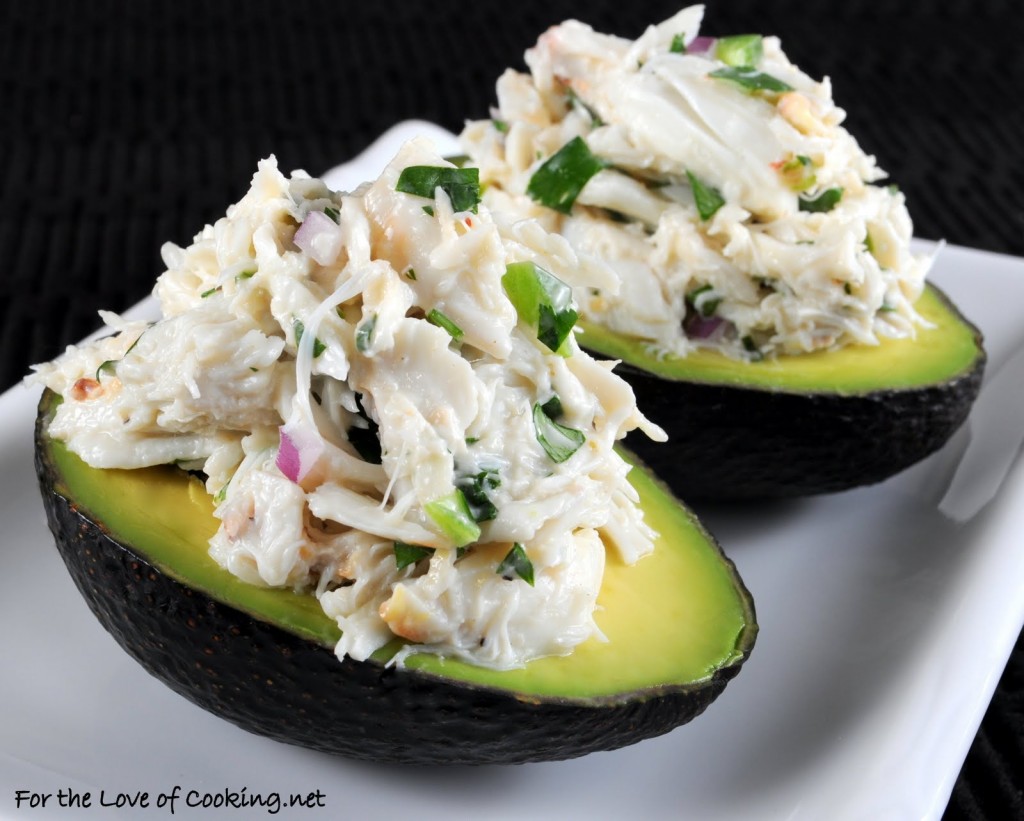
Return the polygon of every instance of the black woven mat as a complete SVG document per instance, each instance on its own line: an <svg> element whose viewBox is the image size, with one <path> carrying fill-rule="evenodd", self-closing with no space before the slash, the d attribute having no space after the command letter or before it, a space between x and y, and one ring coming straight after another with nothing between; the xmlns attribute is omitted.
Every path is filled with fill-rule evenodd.
<svg viewBox="0 0 1024 821"><path fill-rule="evenodd" d="M97 308L123 309L147 294L160 267L158 249L165 239L183 243L243 192L259 158L274 152L285 169L301 167L315 174L354 154L392 123L417 116L458 131L465 117L486 117L495 79L506 65L521 65L522 53L547 26L574 15L602 30L633 36L678 8L671 2L521 0L505 6L438 0L429 3L259 2L64 2L37 0L0 9L0 255L4 286L0 309L0 390L16 382L33 362L49 358L95 327ZM1015 0L810 3L785 0L725 0L710 5L705 29L710 33L748 31L779 34L790 56L814 76L830 75L851 129L907 193L918 235L1000 252L1024 255L1024 16ZM1018 645L952 796L948 818L1024 818L1024 649Z"/></svg>

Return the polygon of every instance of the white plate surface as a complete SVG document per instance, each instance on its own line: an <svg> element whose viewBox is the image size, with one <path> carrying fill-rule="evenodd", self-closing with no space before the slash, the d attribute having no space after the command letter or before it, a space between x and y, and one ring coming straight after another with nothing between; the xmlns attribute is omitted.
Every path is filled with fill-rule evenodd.
<svg viewBox="0 0 1024 821"><path fill-rule="evenodd" d="M320 790L324 809L282 810L278 818L462 818L914 819L939 817L1024 619L1024 471L1018 458L1024 430L1024 333L1016 306L1024 304L1024 260L947 246L932 277L985 333L990 359L985 385L969 423L941 453L882 485L817 499L699 511L735 561L755 598L762 633L745 669L701 718L660 738L567 762L506 767L422 769L373 765L332 758L251 735L194 707L141 670L100 627L75 589L51 541L33 476L31 433L38 391L20 385L0 397L0 659L0 818L109 818L118 793L148 792L150 806L131 817L170 817L169 806L155 807L158 797L179 788L174 817L260 818L268 809L191 809L184 806L188 795L267 797ZM404 123L385 134L371 150L329 176L346 189L375 174L407 136L425 132L449 152L452 136L427 123ZM17 790L50 795L45 808L15 810ZM92 794L88 809L61 809L59 790Z"/></svg>

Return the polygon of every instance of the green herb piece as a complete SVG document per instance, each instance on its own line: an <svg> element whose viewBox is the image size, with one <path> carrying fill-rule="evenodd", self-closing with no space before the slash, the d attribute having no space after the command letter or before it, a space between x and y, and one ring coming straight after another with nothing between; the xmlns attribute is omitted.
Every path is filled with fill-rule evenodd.
<svg viewBox="0 0 1024 821"><path fill-rule="evenodd" d="M803 192L814 186L816 182L816 175L813 162L810 158L803 155L798 155L783 163L779 168L779 172L783 179L790 189L796 192Z"/></svg>
<svg viewBox="0 0 1024 821"><path fill-rule="evenodd" d="M340 223L340 211L338 208L330 206L326 206L322 212L331 219L336 224Z"/></svg>
<svg viewBox="0 0 1024 821"><path fill-rule="evenodd" d="M560 399L556 393L546 402L541 405L542 410L550 419L555 420L561 417L564 413L564 409Z"/></svg>
<svg viewBox="0 0 1024 821"><path fill-rule="evenodd" d="M534 586L534 568L522 545L517 541L496 569L496 573L506 579L511 581L514 574L531 586Z"/></svg>
<svg viewBox="0 0 1024 821"><path fill-rule="evenodd" d="M215 505L219 505L226 499L229 485L230 485L230 479L215 495L213 500Z"/></svg>
<svg viewBox="0 0 1024 821"><path fill-rule="evenodd" d="M845 282L843 286L844 292L847 295L852 295L853 291L851 284L849 282Z"/></svg>
<svg viewBox="0 0 1024 821"><path fill-rule="evenodd" d="M691 172L687 171L687 176L701 220L706 221L712 217L725 203L724 199L716 188L706 185L696 178Z"/></svg>
<svg viewBox="0 0 1024 821"><path fill-rule="evenodd" d="M750 358L753 361L759 361L763 359L763 355L752 336L746 335L741 339L741 343L746 351L751 355Z"/></svg>
<svg viewBox="0 0 1024 821"><path fill-rule="evenodd" d="M479 526L476 522L461 490L455 489L451 494L424 504L425 511L446 536L453 542L456 547L461 547L476 541L479 537L481 532Z"/></svg>
<svg viewBox="0 0 1024 821"><path fill-rule="evenodd" d="M886 186L886 190L892 195L897 195L900 191L900 187L896 184L890 184Z"/></svg>
<svg viewBox="0 0 1024 821"><path fill-rule="evenodd" d="M724 297L715 294L713 286L708 283L689 292L686 296L686 302L703 317L712 317Z"/></svg>
<svg viewBox="0 0 1024 821"><path fill-rule="evenodd" d="M293 327L295 338L297 348L301 342L302 337L305 331L304 323L298 319L294 319L293 323ZM327 346L318 338L314 338L313 347L313 357L317 358L326 350Z"/></svg>
<svg viewBox="0 0 1024 821"><path fill-rule="evenodd" d="M538 339L552 351L567 357L571 352L566 342L578 318L578 314L573 304L572 290L567 284L533 262L526 261L509 264L502 278L502 284L521 321L537 329Z"/></svg>
<svg viewBox="0 0 1024 821"><path fill-rule="evenodd" d="M509 125L506 121L499 119L492 119L492 124L494 128L498 131L503 134L508 133L509 129Z"/></svg>
<svg viewBox="0 0 1024 821"><path fill-rule="evenodd" d="M536 437L539 443L552 461L559 463L566 461L582 446L585 440L584 432L558 424L546 414L542 405L538 403L533 406L533 419Z"/></svg>
<svg viewBox="0 0 1024 821"><path fill-rule="evenodd" d="M235 280L238 281L243 281L251 278L257 273L256 269L250 269L242 272L236 275Z"/></svg>
<svg viewBox="0 0 1024 821"><path fill-rule="evenodd" d="M416 271L411 267L405 272L405 276L412 281L416 281Z"/></svg>
<svg viewBox="0 0 1024 821"><path fill-rule="evenodd" d="M778 78L750 67L742 67L728 66L710 72L708 76L734 83L743 90L750 93L765 92L774 94L792 91L792 87Z"/></svg>
<svg viewBox="0 0 1024 821"><path fill-rule="evenodd" d="M879 307L879 312L892 312L896 311L896 307L884 303Z"/></svg>
<svg viewBox="0 0 1024 821"><path fill-rule="evenodd" d="M682 33L678 33L673 36L669 49L670 53L676 53L681 54L686 53L686 48L684 36Z"/></svg>
<svg viewBox="0 0 1024 821"><path fill-rule="evenodd" d="M754 67L760 62L763 56L763 43L761 35L751 34L724 37L717 39L715 46L715 57L727 65L734 67Z"/></svg>
<svg viewBox="0 0 1024 821"><path fill-rule="evenodd" d="M97 381L100 381L101 374L106 373L116 373L116 364L125 358L135 349L145 332L145 329L133 342L125 352L121 360L108 360L103 362L97 369L95 377Z"/></svg>
<svg viewBox="0 0 1024 821"><path fill-rule="evenodd" d="M864 239L863 244L865 250L869 253L874 254L874 243L870 234L870 232L867 232Z"/></svg>
<svg viewBox="0 0 1024 821"><path fill-rule="evenodd" d="M408 566L416 563L422 559L427 558L433 553L433 549L416 545L395 541L394 544L394 553L397 569L401 570Z"/></svg>
<svg viewBox="0 0 1024 821"><path fill-rule="evenodd" d="M474 444L480 440L480 437L465 437L465 442L467 446Z"/></svg>
<svg viewBox="0 0 1024 821"><path fill-rule="evenodd" d="M358 351L364 353L369 350L371 344L377 318L377 314L375 313L357 327L355 335L356 346Z"/></svg>
<svg viewBox="0 0 1024 821"><path fill-rule="evenodd" d="M442 312L435 308L430 311L426 317L427 321L447 331L455 342L461 342L464 336L464 331L453 321Z"/></svg>
<svg viewBox="0 0 1024 821"><path fill-rule="evenodd" d="M435 212L433 206L426 205L422 207L423 212L432 217L434 216Z"/></svg>
<svg viewBox="0 0 1024 821"><path fill-rule="evenodd" d="M534 201L564 214L570 213L573 205L585 185L593 176L606 167L606 163L592 153L584 140L577 136L563 146L534 172L525 191Z"/></svg>
<svg viewBox="0 0 1024 821"><path fill-rule="evenodd" d="M498 488L501 483L500 477L496 469L485 469L474 475L463 477L456 482L456 486L461 490L465 498L473 519L478 523L495 519L499 512L486 491Z"/></svg>
<svg viewBox="0 0 1024 821"><path fill-rule="evenodd" d="M434 166L411 166L403 169L396 186L397 191L433 199L437 188L441 188L448 197L455 212L469 211L476 213L480 197L479 172L478 168L454 168Z"/></svg>
<svg viewBox="0 0 1024 821"><path fill-rule="evenodd" d="M602 119L593 108L581 99L571 87L568 87L566 92L569 103L574 107L578 107L583 109L591 119L591 128L597 128L605 124Z"/></svg>
<svg viewBox="0 0 1024 821"><path fill-rule="evenodd" d="M825 190L815 197L811 198L800 197L798 206L800 211L804 212L821 213L825 213L830 211L838 204L842 197L843 193L843 188L839 187L833 187Z"/></svg>
<svg viewBox="0 0 1024 821"><path fill-rule="evenodd" d="M217 286L207 290L201 293L200 296L204 299L221 290L222 286Z"/></svg>

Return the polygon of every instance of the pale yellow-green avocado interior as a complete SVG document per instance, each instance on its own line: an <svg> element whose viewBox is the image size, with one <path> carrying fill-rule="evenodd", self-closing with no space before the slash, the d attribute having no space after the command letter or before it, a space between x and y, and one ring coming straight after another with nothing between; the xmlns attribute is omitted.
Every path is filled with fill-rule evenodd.
<svg viewBox="0 0 1024 821"><path fill-rule="evenodd" d="M451 678L509 690L525 696L608 697L643 689L701 682L749 651L756 629L749 597L729 564L700 525L657 481L638 467L629 474L641 497L646 520L659 534L655 551L632 566L625 566L610 549L596 619L608 642L590 639L567 656L539 659L518 670L498 672L426 654L411 655L405 665ZM56 488L116 538L136 550L167 575L222 602L331 648L341 634L335 623L323 614L314 596L246 584L217 565L208 555L207 542L217 527L212 501L200 480L170 466L131 471L92 469L56 441L47 440L63 486ZM397 642L375 656L384 660L397 650Z"/></svg>
<svg viewBox="0 0 1024 821"><path fill-rule="evenodd" d="M584 331L578 338L581 345L605 357L616 359L665 379L804 392L825 392L854 395L878 390L912 388L942 383L969 369L979 355L976 332L932 286L928 286L914 307L929 326L918 326L914 337L899 339L882 339L878 345L851 345L835 350L769 358L759 361L735 360L710 349L697 349L684 357L654 354L646 342L617 334L604 327L585 322L579 323Z"/></svg>

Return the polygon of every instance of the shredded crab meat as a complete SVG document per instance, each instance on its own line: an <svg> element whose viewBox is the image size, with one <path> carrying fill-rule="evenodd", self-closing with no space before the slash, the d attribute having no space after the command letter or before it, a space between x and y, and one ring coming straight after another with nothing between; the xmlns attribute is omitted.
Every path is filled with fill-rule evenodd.
<svg viewBox="0 0 1024 821"><path fill-rule="evenodd" d="M342 630L337 655L363 659L397 637L408 643L392 662L424 649L504 670L602 637L593 617L608 549L632 563L651 551L656 535L645 523L615 443L633 428L664 438L637 410L632 390L604 363L594 362L569 334L558 354L547 348L505 291L502 279L509 263L531 262L576 287L616 290L614 275L536 222L497 219L486 206L458 212L444 187L415 193L396 190L404 168L449 166L425 141L407 143L378 179L349 194L332 192L302 173L282 176L272 158L261 162L248 193L187 247L164 246L166 269L154 288L164 317L149 327L105 317L115 334L37 368L37 379L64 396L50 431L89 463L105 467L137 467L175 462L204 472L219 523L209 551L219 564L249 583L309 591ZM537 426L537 408L557 397L549 422L569 451L553 450ZM529 566L505 564L519 549Z"/></svg>
<svg viewBox="0 0 1024 821"><path fill-rule="evenodd" d="M903 195L880 182L885 174L842 125L846 114L833 102L829 80L815 81L788 60L777 37L758 38L752 66L740 66L709 37L691 50L702 21L704 7L692 5L632 41L600 33L572 20L547 30L525 56L528 73L508 69L497 82L497 102L491 119L469 123L461 135L462 149L479 168L487 203L510 220L532 218L569 240L579 257L604 259L621 279L622 288L575 287L583 317L647 344L658 353L683 356L702 346L741 359L800 354L852 344L875 345L883 338L912 336L923 322L914 309L933 258L910 252L912 228ZM557 210L531 187L548 161L577 138L602 166L584 181L567 214ZM745 86L718 75L752 72L779 84L781 91ZM702 215L697 185L721 201ZM703 320L717 318L715 334L703 332ZM698 310L693 294L714 294Z"/></svg>

